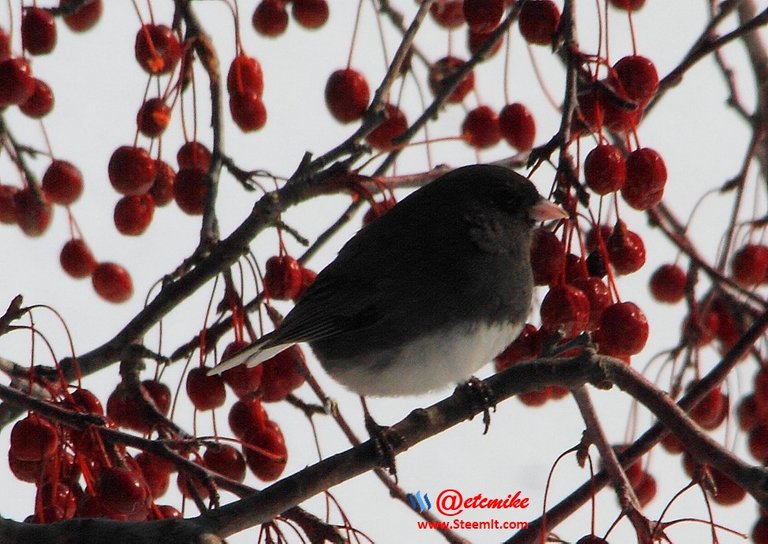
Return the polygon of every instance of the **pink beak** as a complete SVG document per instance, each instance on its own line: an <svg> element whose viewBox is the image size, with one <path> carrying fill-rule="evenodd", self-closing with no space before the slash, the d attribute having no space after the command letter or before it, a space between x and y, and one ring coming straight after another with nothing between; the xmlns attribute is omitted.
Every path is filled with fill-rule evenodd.
<svg viewBox="0 0 768 544"><path fill-rule="evenodd" d="M531 207L529 211L529 217L535 221L539 221L563 219L567 219L569 216L565 210L559 206L543 198L541 198L538 202Z"/></svg>

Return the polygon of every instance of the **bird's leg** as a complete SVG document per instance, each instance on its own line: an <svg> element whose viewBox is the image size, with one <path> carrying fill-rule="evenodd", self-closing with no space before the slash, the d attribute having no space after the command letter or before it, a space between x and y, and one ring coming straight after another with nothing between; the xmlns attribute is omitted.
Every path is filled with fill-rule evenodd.
<svg viewBox="0 0 768 544"><path fill-rule="evenodd" d="M473 375L467 382L458 387L464 390L468 395L473 404L482 408L483 412L483 417L484 429L483 434L487 434L491 419L490 410L496 411L496 400L495 395L491 388L484 382Z"/></svg>
<svg viewBox="0 0 768 544"><path fill-rule="evenodd" d="M389 427L379 426L371 415L364 397L359 396L363 408L365 425L370 437L376 448L380 465L390 473L397 483L397 473L394 448L402 442L402 438Z"/></svg>

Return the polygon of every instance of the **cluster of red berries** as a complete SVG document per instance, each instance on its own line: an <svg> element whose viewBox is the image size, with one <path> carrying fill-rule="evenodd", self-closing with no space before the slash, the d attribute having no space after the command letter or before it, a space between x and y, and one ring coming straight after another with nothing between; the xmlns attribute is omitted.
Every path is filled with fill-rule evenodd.
<svg viewBox="0 0 768 544"><path fill-rule="evenodd" d="M291 4L291 15L300 26L309 29L316 29L322 27L329 17L329 7L326 0L261 0L254 10L252 17L252 23L254 28L261 36L276 37L286 32L289 20L287 5Z"/></svg>
<svg viewBox="0 0 768 544"><path fill-rule="evenodd" d="M640 238L620 221L614 227L604 226L594 228L586 238L585 249L589 252L585 257L567 251L567 247L554 232L541 228L535 230L531 250L531 263L535 285L549 286L540 308L541 328L528 324L519 337L496 360L497 369L502 370L519 361L534 359L539 356L546 339L557 331L570 339L583 331L591 331L601 353L626 359L640 352L646 344L649 332L647 319L636 303L616 301L604 279L608 271L607 262L616 274L629 274L639 269L645 263L645 250ZM554 390L556 399L563 394L562 388L549 388L545 391L521 397L528 404L541 404ZM528 396L537 398L537 402L528 402Z"/></svg>
<svg viewBox="0 0 768 544"><path fill-rule="evenodd" d="M41 236L51 224L54 204L69 208L83 192L83 178L79 169L70 162L54 158L47 167L39 184L34 180L26 179L22 189L11 185L0 185L0 223L15 224L28 236ZM24 57L12 57L9 34L0 30L0 107L15 105L30 118L42 118L52 110L54 102L53 92L45 82L33 77L29 63ZM95 291L105 299L116 302L128 299L132 292L132 283L127 271L119 265L109 262L98 263L82 238L72 238L63 247L60 254L61 266L68 274L76 278L91 277ZM32 6L23 9L21 25L22 48L28 55L44 55L53 51L57 40L56 21L49 10ZM63 21L72 31L81 32L91 29L100 18L103 6L101 0L88 0L64 16ZM74 0L61 0L60 7L65 8Z"/></svg>
<svg viewBox="0 0 768 544"><path fill-rule="evenodd" d="M13 425L8 455L10 468L16 479L36 484L37 494L34 514L27 520L36 523L49 523L77 517L106 517L114 519L135 521L181 517L179 511L169 505L156 505L153 500L162 494L154 495L155 491L143 473L142 466L150 454L129 455L123 446L105 443L93 427L80 430L58 424L32 412ZM73 412L103 416L103 408L96 396L86 389L78 388L61 396L55 403ZM173 464L153 456L153 465L167 464L174 468Z"/></svg>
<svg viewBox="0 0 768 544"><path fill-rule="evenodd" d="M37 413L31 412L12 428L8 457L11 470L17 479L36 484L38 492L34 514L29 520L39 523L48 523L76 517L108 517L113 519L138 521L182 516L175 508L154 503L168 490L171 475L180 468L173 462L150 453L129 454L124 446L103 441L97 429L90 427L80 430L57 423ZM215 409L223 404L226 396L225 384L229 386L238 398L229 411L228 421L233 434L241 444L241 449L222 443L207 443L203 454L195 447L178 450L181 454L207 469L239 482L243 481L247 467L261 480L272 481L280 476L286 466L287 450L280 426L268 417L262 403L283 400L293 390L303 384L304 355L297 346L253 368L242 366L226 371L223 376L208 376L206 367L195 367L187 374L186 391L195 408L202 411ZM172 395L167 385L157 380L146 380L134 385L120 384L109 396L106 407L106 426L120 427L147 435L163 427L171 407ZM70 411L104 417L105 412L97 397L83 387L57 395L56 404ZM200 480L182 468L177 477L177 484L184 497L208 498L211 484ZM245 347L244 343L233 342L224 352L225 358Z"/></svg>
<svg viewBox="0 0 768 544"><path fill-rule="evenodd" d="M528 109L521 103L506 104L497 114L490 106L481 105L468 112L461 127L461 138L472 146L479 149L492 147L504 139L517 150L524 151L531 149L535 138L535 121ZM446 0L432 5L430 13L439 26L449 29L458 28L466 24L468 31L468 46L470 53L475 53L499 24L507 3L503 0ZM325 101L330 112L335 119L343 123L355 122L362 118L369 108L370 90L364 74L348 66L331 74L325 86ZM407 118L398 105L387 102L383 107L383 119L366 138L367 143L376 150L387 151L397 146L397 138L403 135L408 127ZM465 61L455 55L447 55L431 65L427 81L434 95L442 94L448 84L453 84L457 73L464 68ZM462 103L475 86L475 74L469 69L448 94L446 101L450 104ZM486 57L495 53L502 44L499 40Z"/></svg>

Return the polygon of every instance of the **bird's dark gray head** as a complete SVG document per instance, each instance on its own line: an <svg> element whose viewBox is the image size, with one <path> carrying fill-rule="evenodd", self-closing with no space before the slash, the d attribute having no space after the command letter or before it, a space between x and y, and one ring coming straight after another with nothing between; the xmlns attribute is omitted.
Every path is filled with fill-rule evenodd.
<svg viewBox="0 0 768 544"><path fill-rule="evenodd" d="M529 217L529 210L540 201L541 197L536 188L528 179L507 168L494 165L470 165L455 169L420 190L425 201L433 194L455 201L460 207L470 201L488 209L494 209L513 216L532 225L534 221Z"/></svg>

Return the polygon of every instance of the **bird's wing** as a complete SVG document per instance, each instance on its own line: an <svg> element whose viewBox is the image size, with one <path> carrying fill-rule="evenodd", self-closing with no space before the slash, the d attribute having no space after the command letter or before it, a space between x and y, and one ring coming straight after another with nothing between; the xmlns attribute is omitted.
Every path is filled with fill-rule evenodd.
<svg viewBox="0 0 768 544"><path fill-rule="evenodd" d="M281 325L275 330L265 335L252 345L213 368L208 374L219 374L229 369L244 363L250 367L255 366L267 360L293 345L300 342L309 342L352 331L356 328L375 326L376 322L381 319L381 313L376 311L377 286L360 279L354 280L337 277L333 273L318 277L301 301L285 318ZM346 297L338 297L338 291L342 287Z"/></svg>

